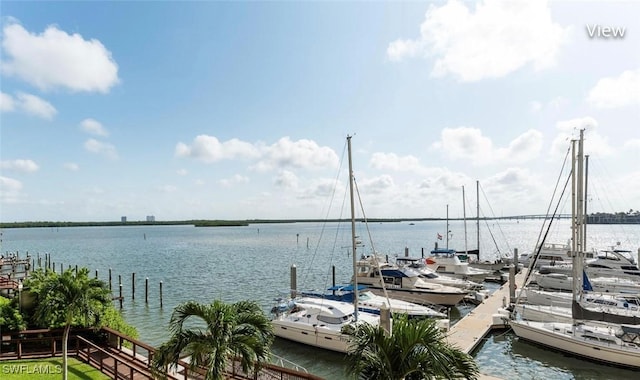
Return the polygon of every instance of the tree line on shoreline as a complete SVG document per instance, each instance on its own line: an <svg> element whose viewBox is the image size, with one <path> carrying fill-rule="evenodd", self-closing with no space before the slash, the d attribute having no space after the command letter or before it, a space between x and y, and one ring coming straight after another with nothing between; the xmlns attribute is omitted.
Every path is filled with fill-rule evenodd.
<svg viewBox="0 0 640 380"><path fill-rule="evenodd" d="M81 222L59 221L36 221L14 222L0 222L0 228L39 228L48 227L52 228L67 227L87 227L132 226L192 225L196 227L237 227L248 226L252 224L287 223L324 222L347 222L347 219L260 219L234 220L214 220L150 221L97 221ZM640 224L640 211L631 209L627 212L605 213L592 213L587 216L587 224ZM370 218L365 221L372 223L405 222L436 221L444 221L446 218ZM550 217L543 215L518 215L514 216L490 217L480 217L480 220L517 219L545 219ZM460 221L464 218L449 218L450 221ZM559 218L568 218L569 216L563 215ZM467 220L476 220L472 216ZM365 220L360 218L357 222L362 222Z"/></svg>

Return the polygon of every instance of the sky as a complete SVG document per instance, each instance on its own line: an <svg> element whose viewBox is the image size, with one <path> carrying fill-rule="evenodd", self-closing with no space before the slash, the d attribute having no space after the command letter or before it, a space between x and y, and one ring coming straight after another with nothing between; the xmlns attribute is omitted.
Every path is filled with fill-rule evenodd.
<svg viewBox="0 0 640 380"><path fill-rule="evenodd" d="M291 1L181 2L165 1L4 1L0 2L0 221L119 221L122 216L133 222L153 215L156 220L229 219L323 219L329 217L348 217L346 136L351 136L359 213L369 218L436 218L475 215L477 182L481 217L548 213L556 184L566 176L565 156L579 130L585 129L585 153L589 155L589 212L616 212L640 209L640 1L587 1ZM560 212L569 213L567 203L559 203Z"/></svg>

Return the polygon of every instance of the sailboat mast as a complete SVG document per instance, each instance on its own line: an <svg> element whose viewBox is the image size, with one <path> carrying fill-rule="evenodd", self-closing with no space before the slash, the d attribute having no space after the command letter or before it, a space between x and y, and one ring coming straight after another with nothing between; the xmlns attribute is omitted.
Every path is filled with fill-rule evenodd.
<svg viewBox="0 0 640 380"><path fill-rule="evenodd" d="M579 139L577 142L577 150L575 140L572 141L572 149L573 153L572 166L572 235L573 285L573 294L574 302L578 301L582 294L583 276L583 262L585 234L584 227L584 177L583 130L581 130Z"/></svg>
<svg viewBox="0 0 640 380"><path fill-rule="evenodd" d="M449 226L449 206L447 203L446 208L446 247L445 247L448 251L449 247L449 231L450 233Z"/></svg>
<svg viewBox="0 0 640 380"><path fill-rule="evenodd" d="M580 138L578 144L578 163L577 161L578 168L578 202L576 206L578 213L578 251L576 252L578 265L578 276L575 280L577 281L579 288L578 288L580 296L582 295L583 283L584 253L584 243L586 239L585 232L585 218L584 211L585 207L584 205L585 201L584 178L584 130L580 130Z"/></svg>
<svg viewBox="0 0 640 380"><path fill-rule="evenodd" d="M587 244L586 240L587 232L587 221L588 217L587 210L587 206L588 204L587 199L588 189L587 191L588 179L589 156L585 154L585 162L584 185L584 212L583 216L584 220L583 225L583 252L587 252Z"/></svg>
<svg viewBox="0 0 640 380"><path fill-rule="evenodd" d="M348 152L349 174L350 203L351 212L352 248L353 272L353 281L354 291L353 295L354 313L355 320L358 320L358 289L356 259L356 247L355 214L354 192L353 183L354 180L352 166L351 136L347 136Z"/></svg>
<svg viewBox="0 0 640 380"><path fill-rule="evenodd" d="M464 240L465 254L468 254L467 237L467 233L466 212L466 203L464 186L462 186L463 207L463 213L464 233Z"/></svg>
<svg viewBox="0 0 640 380"><path fill-rule="evenodd" d="M477 233L476 235L478 254L477 259L480 260L480 229L479 208L479 182L477 179L476 184L476 229Z"/></svg>

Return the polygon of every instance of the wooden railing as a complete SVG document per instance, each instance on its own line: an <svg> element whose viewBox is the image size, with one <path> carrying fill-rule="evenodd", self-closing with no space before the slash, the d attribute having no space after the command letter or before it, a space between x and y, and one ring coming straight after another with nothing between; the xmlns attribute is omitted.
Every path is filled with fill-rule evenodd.
<svg viewBox="0 0 640 380"><path fill-rule="evenodd" d="M68 355L87 363L114 379L128 378L132 379L134 374L138 378L152 379L151 365L156 349L152 346L125 335L115 330L106 327L96 331L91 329L75 329L71 331L68 343ZM62 330L40 329L42 330L30 330L0 335L0 361L20 359L53 357L62 355ZM227 379L264 380L323 380L320 377L296 370L282 367L272 364L264 364L260 370L251 374L246 374L242 372L239 360L234 360L227 369L226 374ZM168 371L166 378L171 380L186 379L202 379L205 371L202 367L191 371L189 362L180 360L176 371Z"/></svg>

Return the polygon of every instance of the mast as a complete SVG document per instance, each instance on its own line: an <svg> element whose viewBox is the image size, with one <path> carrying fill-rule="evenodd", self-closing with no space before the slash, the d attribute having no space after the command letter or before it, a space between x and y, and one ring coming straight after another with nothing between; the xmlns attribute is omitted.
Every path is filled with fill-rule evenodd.
<svg viewBox="0 0 640 380"><path fill-rule="evenodd" d="M449 206L447 203L446 208L446 248L448 251L449 247L449 210Z"/></svg>
<svg viewBox="0 0 640 380"><path fill-rule="evenodd" d="M464 240L465 254L468 254L467 237L467 233L466 214L466 206L465 193L464 186L462 186L463 207L463 213L464 233Z"/></svg>
<svg viewBox="0 0 640 380"><path fill-rule="evenodd" d="M479 182L477 179L476 184L476 201L477 199L476 206L476 225L477 233L476 235L478 254L477 258L479 262L480 260L480 228L479 207Z"/></svg>
<svg viewBox="0 0 640 380"><path fill-rule="evenodd" d="M575 140L572 141L572 254L573 268L572 272L573 280L573 285L572 289L573 297L573 302L576 306L582 295L583 271L583 241L584 243L583 212L584 190L583 183L584 179L583 175L583 130L581 130L579 139L577 142L577 150ZM577 307L573 306L572 310ZM574 318L576 313L573 312Z"/></svg>
<svg viewBox="0 0 640 380"><path fill-rule="evenodd" d="M584 212L583 216L584 220L583 231L583 253L587 251L586 237L587 233L587 222L588 218L587 209L587 194L588 174L589 160L589 156L585 154L585 163L584 186Z"/></svg>
<svg viewBox="0 0 640 380"><path fill-rule="evenodd" d="M355 213L353 181L354 180L352 166L351 136L347 136L348 152L349 174L350 203L351 218L352 246L353 274L354 294L353 292L354 315L356 322L358 319L358 288L356 260L356 249L357 245L356 242L355 219Z"/></svg>

